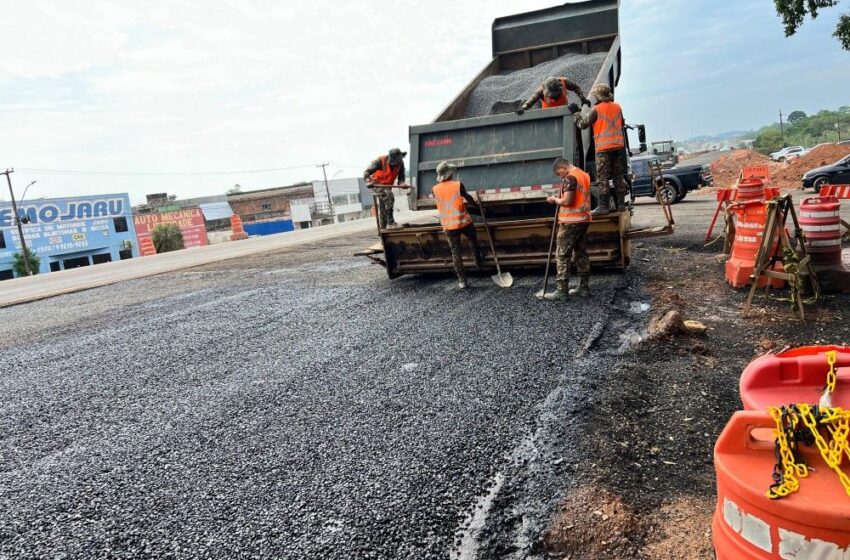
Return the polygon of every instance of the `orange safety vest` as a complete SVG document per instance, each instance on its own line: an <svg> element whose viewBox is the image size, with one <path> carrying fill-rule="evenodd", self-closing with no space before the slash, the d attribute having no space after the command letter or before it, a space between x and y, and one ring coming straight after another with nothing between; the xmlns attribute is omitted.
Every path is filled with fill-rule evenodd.
<svg viewBox="0 0 850 560"><path fill-rule="evenodd" d="M567 84L565 78L560 78L562 89L562 96L557 99L552 99L547 97L543 86L541 86L541 91L543 91L544 95L541 102L542 108L553 108L567 105L568 95Z"/></svg>
<svg viewBox="0 0 850 560"><path fill-rule="evenodd" d="M577 186L572 205L568 206L561 206L558 216L558 224L568 224L592 222L590 203L591 204L590 188L591 180L590 175L575 166L569 174L577 180Z"/></svg>
<svg viewBox="0 0 850 560"><path fill-rule="evenodd" d="M461 183L457 181L443 181L433 187L432 192L435 198L440 217L441 224L444 231L461 229L470 225L474 222L466 209L466 205L460 191Z"/></svg>
<svg viewBox="0 0 850 560"><path fill-rule="evenodd" d="M597 118L593 125L593 132L596 152L605 151L615 149L621 149L625 147L624 124L624 120L622 110L620 105L614 102L604 102L596 105Z"/></svg>
<svg viewBox="0 0 850 560"><path fill-rule="evenodd" d="M400 165L394 166L390 166L388 157L384 155L378 158L382 168L374 172L369 178L377 185L393 185L398 177L400 169Z"/></svg>

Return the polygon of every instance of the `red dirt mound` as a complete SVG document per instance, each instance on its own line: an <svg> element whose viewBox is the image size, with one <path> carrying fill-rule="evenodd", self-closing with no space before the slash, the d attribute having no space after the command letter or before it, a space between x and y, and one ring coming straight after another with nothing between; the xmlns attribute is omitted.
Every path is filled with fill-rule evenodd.
<svg viewBox="0 0 850 560"><path fill-rule="evenodd" d="M771 161L770 158L752 150L736 150L722 157L713 163L711 167L714 180L714 186L720 188L729 188L735 186L740 176L741 170L744 166L760 164L768 164L772 176L778 171L779 164Z"/></svg>
<svg viewBox="0 0 850 560"><path fill-rule="evenodd" d="M820 147L799 158L795 159L780 167L774 178L773 185L789 189L800 188L801 184L801 180L804 173L814 168L832 164L850 153L850 145L835 145L834 144Z"/></svg>

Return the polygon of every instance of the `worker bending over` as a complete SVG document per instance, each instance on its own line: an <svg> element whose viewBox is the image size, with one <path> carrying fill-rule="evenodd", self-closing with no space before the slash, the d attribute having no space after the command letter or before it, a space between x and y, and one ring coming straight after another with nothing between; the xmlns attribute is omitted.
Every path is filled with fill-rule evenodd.
<svg viewBox="0 0 850 560"><path fill-rule="evenodd" d="M394 197L391 187L395 184L402 185L405 180L405 170L403 158L407 155L398 148L393 148L385 155L380 156L371 163L364 173L364 178L369 188L373 189L378 207L379 226L382 230L391 227L397 227L394 217Z"/></svg>
<svg viewBox="0 0 850 560"><path fill-rule="evenodd" d="M625 211L625 201L627 190L625 179L627 171L627 159L625 149L624 119L621 106L614 102L613 92L607 84L599 83L591 89L591 96L595 98L596 103L587 116L581 114L577 105L571 103L570 108L576 114L574 118L576 125L583 129L592 127L596 153L595 158L597 183L599 191L599 206L593 213L594 217L612 212L609 181L613 180L616 211L621 212Z"/></svg>
<svg viewBox="0 0 850 560"><path fill-rule="evenodd" d="M590 191L591 178L588 174L564 158L559 158L554 162L553 172L562 179L562 187L559 197L547 197L548 202L559 206L556 256L557 270L557 291L545 295L546 299L555 301L563 299L569 295L588 296L589 292L590 261L586 249L587 234L592 219L590 209L591 200ZM574 254L580 282L577 288L569 289L569 278L571 261Z"/></svg>
<svg viewBox="0 0 850 560"><path fill-rule="evenodd" d="M444 161L439 164L436 169L438 182L432 190L439 213L441 225L446 234L453 261L453 265L458 278L460 289L465 289L468 285L462 255L461 235L466 236L472 246L474 252L476 268L480 270L483 266L483 259L472 218L466 209L468 204L477 207L475 200L466 192L465 188L461 182L454 180L456 166Z"/></svg>
<svg viewBox="0 0 850 560"><path fill-rule="evenodd" d="M568 91L572 91L576 93L583 105L590 106L590 101L586 98L579 85L571 81L565 77L550 77L546 81L516 112L521 115L526 111L540 102L543 109L565 106L568 104Z"/></svg>

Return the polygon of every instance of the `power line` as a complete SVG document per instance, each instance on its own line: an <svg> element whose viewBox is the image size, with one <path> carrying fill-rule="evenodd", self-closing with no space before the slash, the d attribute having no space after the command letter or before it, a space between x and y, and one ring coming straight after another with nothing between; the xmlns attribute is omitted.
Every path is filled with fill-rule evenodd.
<svg viewBox="0 0 850 560"><path fill-rule="evenodd" d="M315 163L295 166L276 168L230 171L190 172L135 172L101 171L73 170L61 169L31 168L17 168L18 172L63 175L100 176L206 176L229 175L256 174L276 172L310 168L315 168Z"/></svg>

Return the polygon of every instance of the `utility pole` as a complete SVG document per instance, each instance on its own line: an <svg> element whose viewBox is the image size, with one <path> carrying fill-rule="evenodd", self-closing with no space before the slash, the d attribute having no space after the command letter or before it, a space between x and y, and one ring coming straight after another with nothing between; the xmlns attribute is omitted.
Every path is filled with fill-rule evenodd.
<svg viewBox="0 0 850 560"><path fill-rule="evenodd" d="M6 169L6 171L1 173L6 176L9 188L13 213L19 235L21 251L23 258L27 276L32 276L32 272L29 257L29 252L25 241L21 222L11 182L10 175L15 171L12 169Z"/></svg>
<svg viewBox="0 0 850 560"><path fill-rule="evenodd" d="M329 189L329 183L327 178L326 167L330 164L328 163L317 164L317 167L321 167L323 171L324 181L326 192L328 199L329 206L332 216L333 221L336 222L336 217L333 203Z"/></svg>
<svg viewBox="0 0 850 560"><path fill-rule="evenodd" d="M780 132L781 136L782 148L786 147L786 145L784 139L784 135L783 116L782 111L780 108L779 115Z"/></svg>

